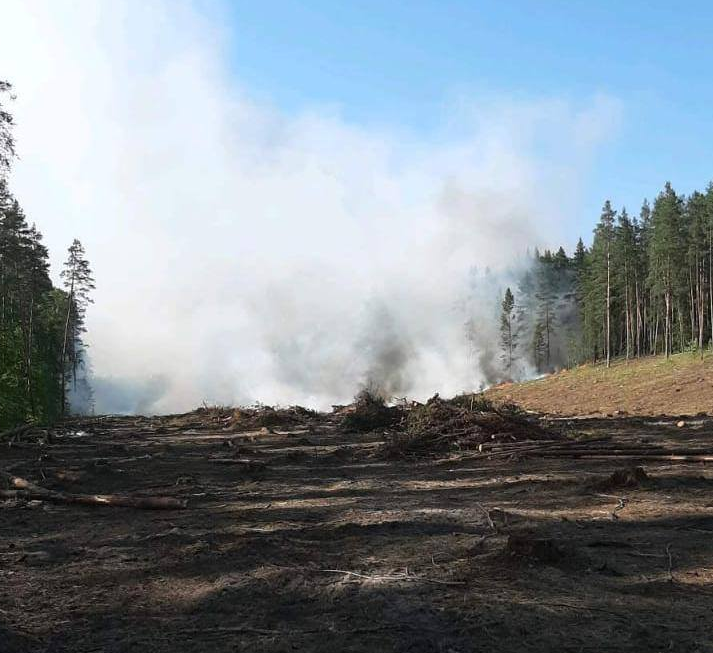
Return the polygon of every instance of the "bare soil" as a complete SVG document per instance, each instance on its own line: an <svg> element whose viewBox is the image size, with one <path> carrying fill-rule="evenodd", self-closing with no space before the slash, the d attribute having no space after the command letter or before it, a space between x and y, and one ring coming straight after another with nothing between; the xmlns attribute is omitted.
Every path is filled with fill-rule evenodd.
<svg viewBox="0 0 713 653"><path fill-rule="evenodd" d="M702 359L698 353L675 354L668 359L662 356L614 361L609 369L603 364L585 365L524 383L500 385L487 391L485 396L496 401L512 401L525 408L538 412L565 416L630 414L642 416L655 415L679 416L694 415L701 412L713 415L713 353L708 351Z"/></svg>
<svg viewBox="0 0 713 653"><path fill-rule="evenodd" d="M153 511L14 500L0 501L0 649L3 653L178 652L363 652L384 651L458 653L480 651L713 651L713 470L701 463L669 463L652 460L518 457L490 459L470 452L428 458L387 460L379 449L381 434L344 433L334 415L308 415L291 424L235 433L232 425L167 418L109 418L75 423L50 446L22 441L0 448L0 466L47 488L86 493L129 493L133 496L170 496L189 500L187 510ZM646 419L642 418L556 420L558 426L595 437L610 435L620 444L646 442L713 450L713 420ZM641 463L645 472L613 474Z"/></svg>

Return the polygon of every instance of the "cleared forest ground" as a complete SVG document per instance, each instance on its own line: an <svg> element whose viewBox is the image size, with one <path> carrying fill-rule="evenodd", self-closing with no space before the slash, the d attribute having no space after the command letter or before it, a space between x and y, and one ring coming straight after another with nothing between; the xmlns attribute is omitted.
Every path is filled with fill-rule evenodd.
<svg viewBox="0 0 713 653"><path fill-rule="evenodd" d="M385 459L380 452L381 434L344 433L335 415L310 415L297 424L235 432L200 418L109 418L75 423L50 446L22 441L1 448L2 467L47 488L82 493L130 492L133 496L167 496L189 501L184 510L152 511L10 499L0 502L0 650L4 653L381 651L459 653L482 651L713 651L713 473L705 463L646 459L517 454L491 457L473 451L414 459ZM690 420L680 429L673 420L619 419L557 420L554 425L593 441L604 436L617 448L657 445L713 451L713 419ZM642 462L649 478L610 479L611 472Z"/></svg>
<svg viewBox="0 0 713 653"><path fill-rule="evenodd" d="M585 365L524 383L500 385L487 391L486 395L491 399L513 401L525 408L538 412L568 416L581 415L615 415L617 410L632 415L695 415L699 413L713 414L713 354L707 351L703 359L696 353L675 354L668 359L662 356L644 358L637 360L616 360L608 370L604 364Z"/></svg>

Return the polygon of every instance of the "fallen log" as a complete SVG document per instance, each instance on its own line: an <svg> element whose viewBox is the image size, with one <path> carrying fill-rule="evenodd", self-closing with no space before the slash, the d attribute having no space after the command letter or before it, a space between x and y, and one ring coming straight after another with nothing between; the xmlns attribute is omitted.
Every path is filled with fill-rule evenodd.
<svg viewBox="0 0 713 653"><path fill-rule="evenodd" d="M29 490L20 489L16 490L0 490L0 498L14 498L44 501L61 504L72 504L98 506L125 507L129 508L153 510L166 510L183 509L187 507L187 501L170 497L132 497L117 495L90 495L74 494L44 490Z"/></svg>
<svg viewBox="0 0 713 653"><path fill-rule="evenodd" d="M681 456L685 457L692 456L707 456L712 455L710 451L696 449L674 448L670 449L655 447L646 448L622 447L614 448L594 448L590 449L582 448L575 448L545 449L535 454L544 457L557 457L561 456L570 457L589 457L606 455L607 456L647 456L651 455L662 456Z"/></svg>
<svg viewBox="0 0 713 653"><path fill-rule="evenodd" d="M0 432L0 440L19 436L33 429L36 426L32 424L24 424L19 426Z"/></svg>
<svg viewBox="0 0 713 653"><path fill-rule="evenodd" d="M604 453L597 453L586 457L589 459L613 459L626 457L641 460L656 460L674 462L713 462L713 455L681 455L657 454L639 454L628 452L618 454ZM562 457L571 457L566 454L562 454Z"/></svg>
<svg viewBox="0 0 713 653"><path fill-rule="evenodd" d="M159 510L165 510L182 509L187 507L187 501L170 497L134 497L118 495L105 495L77 494L48 490L38 486L23 478L0 471L0 477L5 478L13 489L7 490L0 490L0 498L19 498L29 500L38 500L61 504L71 504L99 506L125 507L138 509Z"/></svg>

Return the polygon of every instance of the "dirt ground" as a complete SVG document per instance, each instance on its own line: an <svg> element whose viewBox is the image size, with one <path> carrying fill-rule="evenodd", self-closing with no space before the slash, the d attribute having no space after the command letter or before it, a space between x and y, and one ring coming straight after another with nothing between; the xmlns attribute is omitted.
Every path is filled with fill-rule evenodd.
<svg viewBox="0 0 713 653"><path fill-rule="evenodd" d="M693 415L702 411L713 415L713 352L706 351L704 358L694 352L673 355L668 359L662 356L629 360L615 360L608 370L604 364L589 364L556 373L537 380L516 384L504 384L488 390L485 395L492 399L513 401L523 407L539 412L566 416L589 415L615 415L619 411L641 416L654 415Z"/></svg>
<svg viewBox="0 0 713 653"><path fill-rule="evenodd" d="M512 458L488 459L471 453L424 460L388 460L378 453L379 436L342 433L335 416L313 416L298 426L235 434L216 426L177 424L169 419L114 418L77 423L51 446L22 441L0 449L0 466L46 487L84 493L116 492L188 499L186 510L157 511L58 504L12 499L0 502L0 650L4 653L249 652L368 652L381 651L462 653L473 651L713 651L713 471L703 463L642 462L650 479L640 487L602 489L601 480L634 459ZM597 437L607 433L621 443L644 441L713 450L713 419L688 420L682 429L672 420L623 418L560 421L560 427Z"/></svg>

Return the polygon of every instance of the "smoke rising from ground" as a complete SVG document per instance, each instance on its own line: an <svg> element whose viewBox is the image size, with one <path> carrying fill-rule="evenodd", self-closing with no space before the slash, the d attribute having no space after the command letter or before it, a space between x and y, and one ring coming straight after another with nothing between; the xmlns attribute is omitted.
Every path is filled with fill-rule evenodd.
<svg viewBox="0 0 713 653"><path fill-rule="evenodd" d="M421 136L386 126L367 128L344 121L337 109L316 106L288 115L264 100L254 100L227 68L229 37L220 26L219 4L208 14L201 3L10 2L0 8L3 24L13 26L0 42L0 74L15 84L19 160L12 185L31 219L36 220L52 253L55 277L72 235L82 239L95 271L97 289L87 322L98 412L161 412L188 409L200 403L300 403L322 407L349 399L361 384L374 383L387 393L417 397L472 389L487 381L497 330L497 302L512 269L530 246L558 243L564 219L577 206L578 192L597 147L616 126L619 110L616 100L597 96L578 106L558 98L521 102L493 96L463 99L443 114L443 129ZM490 292L472 292L469 270L491 268Z"/></svg>

